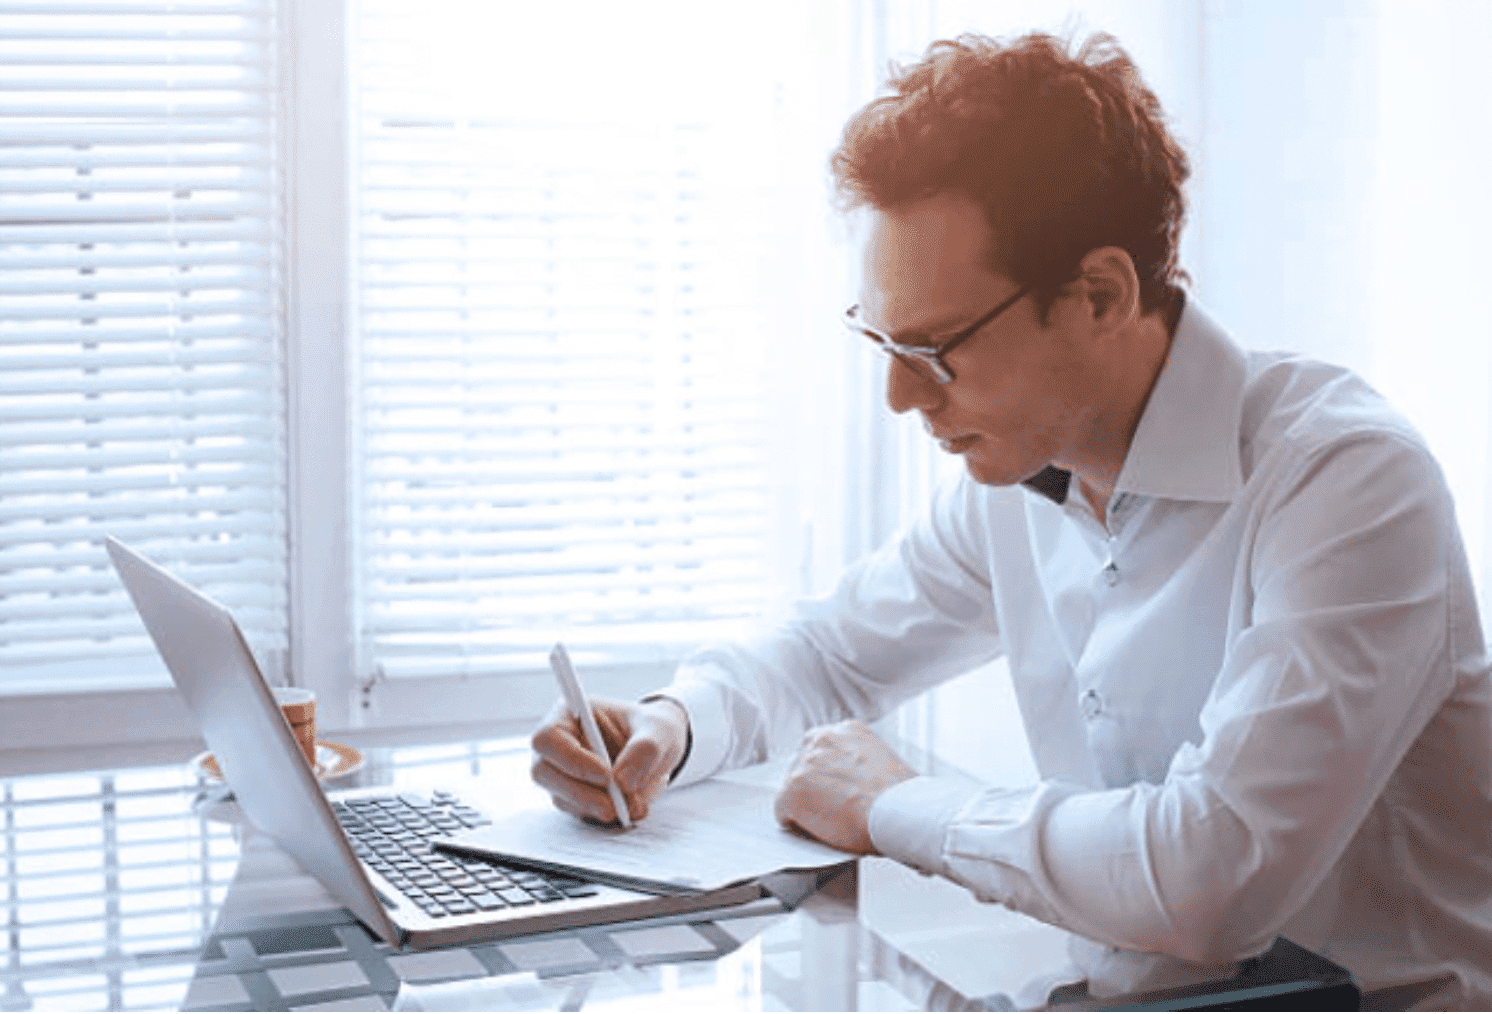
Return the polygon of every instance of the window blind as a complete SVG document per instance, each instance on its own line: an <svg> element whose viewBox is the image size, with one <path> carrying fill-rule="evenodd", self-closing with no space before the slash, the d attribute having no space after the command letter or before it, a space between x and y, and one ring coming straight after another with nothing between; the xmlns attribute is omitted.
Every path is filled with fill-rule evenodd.
<svg viewBox="0 0 1492 1014"><path fill-rule="evenodd" d="M101 546L106 533L131 543L233 608L260 648L284 646L285 578L275 210L272 13L269 0L21 0L0 8L0 440L0 691L117 686L161 681L163 670Z"/></svg>
<svg viewBox="0 0 1492 1014"><path fill-rule="evenodd" d="M594 664L664 660L693 644L735 631L767 601L772 472L765 446L769 407L761 285L771 238L762 182L771 177L771 136L732 100L691 106L633 93L624 104L555 99L553 82L511 90L488 75L490 66L533 65L521 50L566 35L558 14L504 12L502 33L480 24L479 5L434 3L412 18L401 4L362 3L356 49L360 476L360 638L364 669L388 676L488 674L541 668L554 637L564 636L580 660ZM608 44L639 66L666 66L671 8L645 27L621 25ZM442 34L483 38L469 53L433 42ZM759 74L731 85L772 99L772 85ZM589 68L588 83L608 78L602 66ZM602 6L564 15L588 21ZM584 62L591 51L552 57Z"/></svg>

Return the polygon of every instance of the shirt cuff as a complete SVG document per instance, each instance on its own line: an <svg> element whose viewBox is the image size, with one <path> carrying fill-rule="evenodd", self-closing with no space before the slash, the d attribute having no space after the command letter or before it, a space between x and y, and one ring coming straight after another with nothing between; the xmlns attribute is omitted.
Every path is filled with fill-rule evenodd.
<svg viewBox="0 0 1492 1014"><path fill-rule="evenodd" d="M870 807L868 831L872 842L881 854L927 874L946 874L944 854L948 829L959 813L981 791L978 785L952 778L920 776L899 783L881 793Z"/></svg>
<svg viewBox="0 0 1492 1014"><path fill-rule="evenodd" d="M690 726L690 749L682 767L670 784L675 788L700 781L718 772L723 765L729 748L731 728L727 719L724 697L720 687L703 680L682 677L656 693L673 699L683 706L688 715Z"/></svg>

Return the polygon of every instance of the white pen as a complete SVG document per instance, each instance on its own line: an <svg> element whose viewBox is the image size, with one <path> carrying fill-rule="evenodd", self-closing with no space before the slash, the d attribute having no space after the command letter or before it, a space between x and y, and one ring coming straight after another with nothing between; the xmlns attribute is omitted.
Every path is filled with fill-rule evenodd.
<svg viewBox="0 0 1492 1014"><path fill-rule="evenodd" d="M564 645L557 642L550 655L550 664L560 686L568 708L579 722L591 749L608 768L608 790L622 827L631 828L632 822L624 798L614 779L610 775L610 760L604 739L597 725L586 695L572 666Z"/></svg>

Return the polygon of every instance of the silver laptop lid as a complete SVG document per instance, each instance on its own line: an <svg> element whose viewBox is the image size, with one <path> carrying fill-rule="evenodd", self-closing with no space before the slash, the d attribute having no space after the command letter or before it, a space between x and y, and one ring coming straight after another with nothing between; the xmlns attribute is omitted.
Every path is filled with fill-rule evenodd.
<svg viewBox="0 0 1492 1014"><path fill-rule="evenodd" d="M397 944L401 935L377 897L258 668L242 632L228 610L110 536L106 545L115 567L241 808L259 829L267 833L355 915L386 940Z"/></svg>

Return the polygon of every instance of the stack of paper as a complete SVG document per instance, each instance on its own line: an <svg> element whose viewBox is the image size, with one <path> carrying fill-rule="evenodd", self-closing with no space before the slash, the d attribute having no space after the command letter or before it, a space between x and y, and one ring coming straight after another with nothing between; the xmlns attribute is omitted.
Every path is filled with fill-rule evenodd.
<svg viewBox="0 0 1492 1014"><path fill-rule="evenodd" d="M714 890L784 871L818 870L852 861L859 857L783 829L772 812L776 789L749 777L716 778L664 794L653 803L645 820L628 829L597 826L552 809L525 811L442 841L442 847L633 890L657 894L680 894Z"/></svg>

